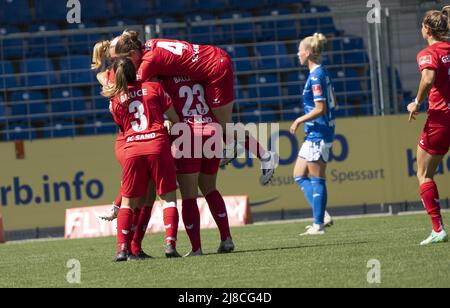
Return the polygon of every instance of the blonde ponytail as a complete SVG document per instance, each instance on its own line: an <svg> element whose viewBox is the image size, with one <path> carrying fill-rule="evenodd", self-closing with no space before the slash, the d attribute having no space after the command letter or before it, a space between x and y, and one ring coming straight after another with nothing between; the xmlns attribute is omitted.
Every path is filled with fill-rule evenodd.
<svg viewBox="0 0 450 308"><path fill-rule="evenodd" d="M106 68L103 66L105 66L106 60L109 56L110 41L107 40L96 43L93 50L91 69L96 71L100 71Z"/></svg>
<svg viewBox="0 0 450 308"><path fill-rule="evenodd" d="M312 58L315 62L319 62L323 51L325 46L327 42L327 38L321 33L316 33L312 36L308 37L303 40L304 43L306 48L311 52Z"/></svg>

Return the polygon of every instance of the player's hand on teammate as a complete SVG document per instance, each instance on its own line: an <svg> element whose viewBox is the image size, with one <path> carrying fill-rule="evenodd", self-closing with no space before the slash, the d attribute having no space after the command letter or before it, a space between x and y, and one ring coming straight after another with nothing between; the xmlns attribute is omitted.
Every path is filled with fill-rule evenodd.
<svg viewBox="0 0 450 308"><path fill-rule="evenodd" d="M164 121L164 126L167 130L170 136L171 133L171 130L173 126L173 123L171 121L167 120Z"/></svg>
<svg viewBox="0 0 450 308"><path fill-rule="evenodd" d="M409 122L413 121L411 120L416 120L416 116L419 114L420 110L420 105L416 102L411 102L407 107L407 109L409 113Z"/></svg>

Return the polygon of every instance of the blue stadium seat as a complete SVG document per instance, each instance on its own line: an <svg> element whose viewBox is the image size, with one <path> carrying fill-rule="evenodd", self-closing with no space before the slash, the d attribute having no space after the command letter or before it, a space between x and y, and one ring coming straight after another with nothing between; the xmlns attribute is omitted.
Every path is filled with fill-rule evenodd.
<svg viewBox="0 0 450 308"><path fill-rule="evenodd" d="M41 37L28 39L27 50L27 54L32 57L39 56L48 56L61 55L66 51L66 47L62 40L61 35L54 35L56 36ZM55 24L46 23L48 24L34 24L29 27L29 32L34 33L50 31L55 31L62 30Z"/></svg>
<svg viewBox="0 0 450 308"><path fill-rule="evenodd" d="M24 40L20 39L10 39L5 37L0 40L0 58L6 58L6 59L22 57L24 52ZM5 36L9 34L19 33L21 32L19 28L14 26L7 26L9 25L3 26L3 24L0 28L0 36Z"/></svg>
<svg viewBox="0 0 450 308"><path fill-rule="evenodd" d="M4 123L6 119L7 111L6 103L4 101L2 96L0 96L0 123Z"/></svg>
<svg viewBox="0 0 450 308"><path fill-rule="evenodd" d="M71 54L78 54L91 55L92 49L96 42L100 41L104 39L100 34L96 33L91 34L81 33L75 33L68 36L68 48ZM71 30L78 29L82 30L92 28L96 28L101 26L99 24L91 21L86 22L79 24L68 24L67 29Z"/></svg>
<svg viewBox="0 0 450 308"><path fill-rule="evenodd" d="M180 13L185 13L190 11L191 9L191 5L190 1L182 0L173 0L169 1L165 0L154 0L153 3L153 9L157 12L165 14Z"/></svg>
<svg viewBox="0 0 450 308"><path fill-rule="evenodd" d="M55 5L55 0L35 0L35 4L37 19L41 21L66 21L68 10L65 5Z"/></svg>
<svg viewBox="0 0 450 308"><path fill-rule="evenodd" d="M31 133L29 130L29 126L25 123L21 123L11 122L9 125L9 129L13 131L9 134L9 139L10 141L21 140L26 140L31 139Z"/></svg>
<svg viewBox="0 0 450 308"><path fill-rule="evenodd" d="M84 97L84 93L81 89L73 88L64 88L60 89L55 89L50 92L51 107L53 117L57 119L62 119L83 118L86 116L84 112L87 108L87 103Z"/></svg>
<svg viewBox="0 0 450 308"><path fill-rule="evenodd" d="M268 21L262 23L262 29L261 38L268 40L289 39L297 39L297 21L294 19L290 20L282 21ZM261 15L266 16L274 16L289 15L294 13L293 11L288 9L279 8L277 9L262 10Z"/></svg>
<svg viewBox="0 0 450 308"><path fill-rule="evenodd" d="M249 78L249 85L253 85L253 87L249 87L249 97L252 98L260 97L261 98L268 98L270 97L277 98L281 95L280 89L279 82L276 74L264 74L266 75L254 76L254 75Z"/></svg>
<svg viewBox="0 0 450 308"><path fill-rule="evenodd" d="M161 37L182 40L188 40L187 33L185 27L183 28L168 28L163 26L167 23L174 23L178 21L173 17L169 16L159 16L157 17L151 17L144 20L144 24L149 25L147 24L154 25L160 25L162 29Z"/></svg>
<svg viewBox="0 0 450 308"><path fill-rule="evenodd" d="M229 43L236 42L241 42L252 41L255 37L255 25L251 22L242 21L242 18L247 18L253 16L249 12L241 11L233 11L224 13L221 19L232 19L236 21L241 21L243 22L238 22L225 25L221 25L223 31L224 41Z"/></svg>
<svg viewBox="0 0 450 308"><path fill-rule="evenodd" d="M108 0L96 0L94 1L83 1L82 5L81 6L81 16L89 20L109 19L111 17L112 13L109 8ZM128 5L129 8L133 5Z"/></svg>
<svg viewBox="0 0 450 308"><path fill-rule="evenodd" d="M52 131L53 137L59 138L64 137L73 137L75 133L75 130L71 121L58 120L54 120L53 123L53 129Z"/></svg>
<svg viewBox="0 0 450 308"><path fill-rule="evenodd" d="M334 55L332 57L334 64L341 64L356 63L361 64L368 63L368 57L365 51L363 38L357 37L344 37L342 38L333 40L332 44L333 46Z"/></svg>
<svg viewBox="0 0 450 308"><path fill-rule="evenodd" d="M0 19L2 23L17 24L22 24L29 23L32 19L31 11L28 0L10 0L6 1L0 1Z"/></svg>
<svg viewBox="0 0 450 308"><path fill-rule="evenodd" d="M60 60L60 67L63 72L61 72L61 78L63 82L70 83L86 83L95 82L95 74L90 70L91 62L91 56L69 56L67 57L62 57Z"/></svg>
<svg viewBox="0 0 450 308"><path fill-rule="evenodd" d="M281 44L277 43L271 43L269 44L261 44L255 46L255 54L259 57L257 60L258 67L261 69L265 69L286 68L292 67L292 62L291 64L290 58L287 51L286 45L282 43Z"/></svg>
<svg viewBox="0 0 450 308"><path fill-rule="evenodd" d="M126 17L146 17L153 13L152 8L148 0L133 0L132 5L130 5L130 1L128 0L116 0L114 1L116 6L115 8L117 13L120 13L115 15Z"/></svg>
<svg viewBox="0 0 450 308"><path fill-rule="evenodd" d="M39 86L50 85L56 82L57 78L55 73L53 64L51 60L44 58L36 58L25 60L20 63L20 74L32 74L30 75L26 75L21 77L21 81L22 85L31 86Z"/></svg>
<svg viewBox="0 0 450 308"><path fill-rule="evenodd" d="M45 106L45 101L44 97L41 92L33 91L27 92L17 91L12 94L10 104L11 102L11 116L17 117L12 121L20 123L24 123L28 122L28 115L39 113L39 111L43 111L42 106L36 106L39 104L44 104ZM36 104L36 105L32 107L30 106Z"/></svg>
<svg viewBox="0 0 450 308"><path fill-rule="evenodd" d="M321 18L314 17L308 18L304 18L300 20L300 38L312 35L316 32L320 32L324 34L335 34L336 30L333 19L330 15L330 17L319 17ZM312 6L302 10L302 13L322 13L330 11L328 7L322 6Z"/></svg>
<svg viewBox="0 0 450 308"><path fill-rule="evenodd" d="M218 35L218 31L216 25L211 25L209 26L195 26L189 27L190 37L189 41L193 43L203 44L207 44L212 45L222 41ZM199 13L197 14L185 15L185 20L188 22L197 22L214 20L217 18L213 15L204 13Z"/></svg>
<svg viewBox="0 0 450 308"><path fill-rule="evenodd" d="M227 46L225 49L230 55L233 61L235 66L235 70L241 72L246 71L250 71L254 69L252 65L253 64L255 63L248 58L250 57L248 48L246 47L232 46Z"/></svg>
<svg viewBox="0 0 450 308"><path fill-rule="evenodd" d="M261 0L244 0L246 1L238 0L229 0L230 5L234 8L242 9L243 8L247 9L252 8L260 8L262 3L261 4Z"/></svg>
<svg viewBox="0 0 450 308"><path fill-rule="evenodd" d="M10 75L15 74L14 69L12 63L8 61L2 61L4 62L0 62L0 88L4 87L5 88L12 88L17 86L17 81L16 77Z"/></svg>
<svg viewBox="0 0 450 308"><path fill-rule="evenodd" d="M105 26L110 27L119 27L130 26L139 25L140 23L140 22L134 19L128 18L125 19L123 18L121 19L113 19L108 21L105 25Z"/></svg>
<svg viewBox="0 0 450 308"><path fill-rule="evenodd" d="M194 10L204 10L221 11L227 8L228 6L228 0L213 0L215 1L207 0L193 0L193 6Z"/></svg>
<svg viewBox="0 0 450 308"><path fill-rule="evenodd" d="M300 97L302 94L305 82L306 82L307 78L306 74L302 72L295 72L293 73L289 73L288 76L288 94L289 96L293 96Z"/></svg>

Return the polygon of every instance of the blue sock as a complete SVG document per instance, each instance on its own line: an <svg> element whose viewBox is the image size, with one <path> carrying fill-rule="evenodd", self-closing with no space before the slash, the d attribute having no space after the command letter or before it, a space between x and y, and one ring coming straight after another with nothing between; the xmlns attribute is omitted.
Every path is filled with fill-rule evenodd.
<svg viewBox="0 0 450 308"><path fill-rule="evenodd" d="M295 181L303 192L308 203L311 207L312 209L313 207L313 186L312 186L310 178L306 177L297 177L296 176Z"/></svg>
<svg viewBox="0 0 450 308"><path fill-rule="evenodd" d="M324 220L327 203L327 193L326 180L321 178L311 178L311 183L313 190L313 200L314 222L316 224L324 224Z"/></svg>

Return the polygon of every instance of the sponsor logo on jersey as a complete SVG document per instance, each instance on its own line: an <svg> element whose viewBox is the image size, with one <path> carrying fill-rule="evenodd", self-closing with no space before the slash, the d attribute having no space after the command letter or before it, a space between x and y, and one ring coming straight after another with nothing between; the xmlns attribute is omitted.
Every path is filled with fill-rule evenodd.
<svg viewBox="0 0 450 308"><path fill-rule="evenodd" d="M147 41L144 47L144 51L151 51L152 49L151 45L152 43L151 39L150 41Z"/></svg>
<svg viewBox="0 0 450 308"><path fill-rule="evenodd" d="M449 55L443 56L441 59L444 64L450 63L450 53Z"/></svg>
<svg viewBox="0 0 450 308"><path fill-rule="evenodd" d="M313 85L313 94L316 96L321 96L322 94L322 90L321 85Z"/></svg>
<svg viewBox="0 0 450 308"><path fill-rule="evenodd" d="M432 57L431 55L427 55L422 57L419 59L419 66L422 66L426 64L432 64Z"/></svg>

